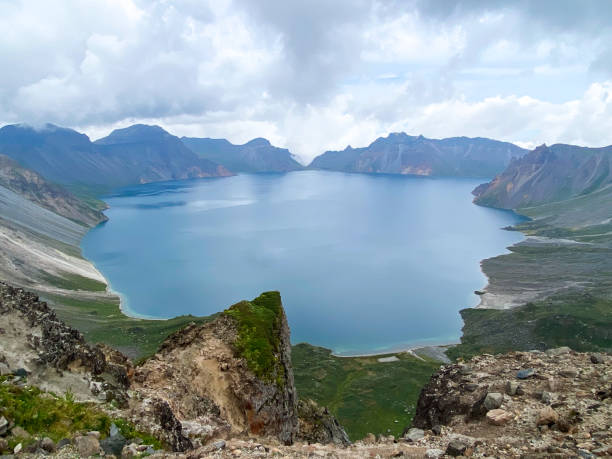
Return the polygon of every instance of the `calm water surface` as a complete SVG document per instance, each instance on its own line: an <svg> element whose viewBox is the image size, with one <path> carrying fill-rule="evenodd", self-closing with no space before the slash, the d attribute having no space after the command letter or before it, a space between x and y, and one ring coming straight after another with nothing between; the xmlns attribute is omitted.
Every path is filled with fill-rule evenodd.
<svg viewBox="0 0 612 459"><path fill-rule="evenodd" d="M478 264L481 260L504 252L506 247L521 239L521 234L500 229L520 220L515 213L473 206L470 191L483 180L392 176L377 176L309 171L285 174L241 175L229 178L157 183L122 189L107 198L109 221L90 231L83 241L84 256L92 260L124 300L124 308L137 316L168 317L183 314L208 315L243 299L250 299L267 290L280 290L288 316L294 343L304 341L334 349L338 353L374 352L416 344L448 342L459 338L461 321L458 310L478 304L478 298L473 292L487 284Z"/></svg>

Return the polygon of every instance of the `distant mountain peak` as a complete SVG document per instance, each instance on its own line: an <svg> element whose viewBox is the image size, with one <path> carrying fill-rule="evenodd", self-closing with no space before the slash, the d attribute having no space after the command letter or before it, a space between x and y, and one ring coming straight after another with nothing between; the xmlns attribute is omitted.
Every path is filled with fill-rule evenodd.
<svg viewBox="0 0 612 459"><path fill-rule="evenodd" d="M158 125L135 124L124 128L114 130L106 137L98 140L94 143L103 144L133 142L157 140L161 140L170 137L174 137Z"/></svg>
<svg viewBox="0 0 612 459"><path fill-rule="evenodd" d="M271 146L271 144L268 139L263 138L259 137L251 140L244 145L257 146L267 146L265 147Z"/></svg>

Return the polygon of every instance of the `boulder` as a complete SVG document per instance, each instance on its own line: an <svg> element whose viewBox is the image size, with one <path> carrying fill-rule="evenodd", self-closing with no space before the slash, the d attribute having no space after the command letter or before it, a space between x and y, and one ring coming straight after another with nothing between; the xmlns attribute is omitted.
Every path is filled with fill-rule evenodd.
<svg viewBox="0 0 612 459"><path fill-rule="evenodd" d="M44 437L40 442L40 448L49 453L53 453L55 450L55 444L52 439L48 437Z"/></svg>
<svg viewBox="0 0 612 459"><path fill-rule="evenodd" d="M517 395L517 391L519 387L519 383L515 381L508 381L506 384L506 393L511 396Z"/></svg>
<svg viewBox="0 0 612 459"><path fill-rule="evenodd" d="M93 436L78 436L72 441L80 457L87 457L101 454L100 453L101 449L98 439Z"/></svg>
<svg viewBox="0 0 612 459"><path fill-rule="evenodd" d="M559 416L557 412L551 407L548 406L539 411L536 425L551 425L559 421Z"/></svg>
<svg viewBox="0 0 612 459"><path fill-rule="evenodd" d="M484 402L484 405L487 410L491 410L499 408L502 404L503 400L503 396L501 393L491 392L486 395Z"/></svg>
<svg viewBox="0 0 612 459"><path fill-rule="evenodd" d="M595 364L601 364L605 363L605 360L603 355L601 354L591 354L590 357L591 362Z"/></svg>
<svg viewBox="0 0 612 459"><path fill-rule="evenodd" d="M448 445L446 450L446 454L450 456L456 457L459 456L463 456L467 449L467 445L461 441L457 440L452 440Z"/></svg>
<svg viewBox="0 0 612 459"><path fill-rule="evenodd" d="M520 379L527 379L532 377L535 375L535 371L532 367L528 369L523 369L517 372L517 378Z"/></svg>
<svg viewBox="0 0 612 459"><path fill-rule="evenodd" d="M8 420L3 416L1 416L0 419L0 436L4 436L7 433L9 424Z"/></svg>
<svg viewBox="0 0 612 459"><path fill-rule="evenodd" d="M437 459L441 457L445 454L443 450L439 449L431 448L433 449L428 449L425 454L425 457L429 459Z"/></svg>
<svg viewBox="0 0 612 459"><path fill-rule="evenodd" d="M557 348L549 349L545 351L548 356L555 357L560 355L567 354L571 352L571 348L570 348L566 346L565 346Z"/></svg>
<svg viewBox="0 0 612 459"><path fill-rule="evenodd" d="M488 422L494 425L503 425L512 420L514 416L513 414L504 410L500 409L494 409L486 413L486 417Z"/></svg>
<svg viewBox="0 0 612 459"><path fill-rule="evenodd" d="M425 437L425 432L421 429L415 428L411 428L405 433L403 437L405 441L412 442L416 442L421 439Z"/></svg>
<svg viewBox="0 0 612 459"><path fill-rule="evenodd" d="M19 426L16 426L11 429L11 433L13 437L15 437L23 439L27 439L31 438L31 436L26 430Z"/></svg>
<svg viewBox="0 0 612 459"><path fill-rule="evenodd" d="M104 452L109 455L112 454L116 456L120 456L122 451L124 447L127 443L127 441L123 435L117 432L113 435L112 435L100 441L100 445Z"/></svg>

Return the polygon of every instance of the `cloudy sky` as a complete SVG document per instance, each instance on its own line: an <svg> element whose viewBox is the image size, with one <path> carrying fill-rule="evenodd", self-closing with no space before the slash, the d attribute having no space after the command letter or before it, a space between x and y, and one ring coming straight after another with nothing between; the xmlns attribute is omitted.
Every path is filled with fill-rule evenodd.
<svg viewBox="0 0 612 459"><path fill-rule="evenodd" d="M596 146L612 144L612 0L499 1L391 0L0 0L0 122L38 124L49 122L82 130L94 139L135 122L157 123L175 134L206 137L225 137L238 144L260 136L289 149L306 161L325 150L367 145L378 136L397 131L434 137L462 135L493 137L527 146L559 142Z"/></svg>

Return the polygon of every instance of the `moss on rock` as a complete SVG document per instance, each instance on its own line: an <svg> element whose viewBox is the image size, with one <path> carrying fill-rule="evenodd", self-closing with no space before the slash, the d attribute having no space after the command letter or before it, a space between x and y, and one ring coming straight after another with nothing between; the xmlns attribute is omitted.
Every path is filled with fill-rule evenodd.
<svg viewBox="0 0 612 459"><path fill-rule="evenodd" d="M254 372L258 377L267 382L275 382L281 386L284 382L283 372L279 371L281 338L283 317L283 311L280 293L277 290L263 293L252 301L240 301L223 312L236 321L238 336L234 345L240 356L246 360L250 370Z"/></svg>

